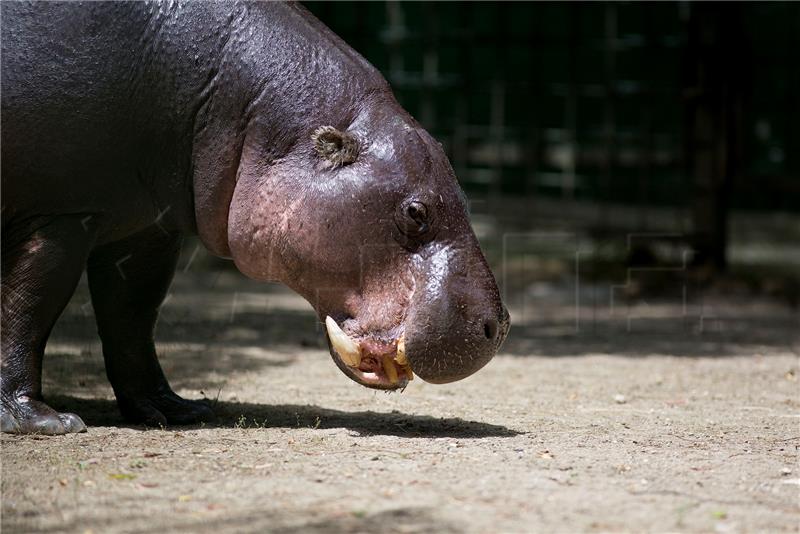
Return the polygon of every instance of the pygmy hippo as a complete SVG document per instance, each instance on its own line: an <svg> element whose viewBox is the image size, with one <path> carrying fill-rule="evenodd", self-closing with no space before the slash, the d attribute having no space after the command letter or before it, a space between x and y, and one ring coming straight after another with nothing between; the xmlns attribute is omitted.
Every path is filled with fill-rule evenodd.
<svg viewBox="0 0 800 534"><path fill-rule="evenodd" d="M391 390L404 387L414 374L431 383L453 382L474 373L491 359L506 336L510 319L468 220L465 200L442 148L398 103L380 73L301 6L286 3L2 2L2 428L3 432L58 434L85 430L78 415L56 412L42 400L41 364L48 335L86 268L107 374L124 418L149 425L189 424L214 418L206 403L182 399L170 389L157 359L153 336L158 310L172 279L183 236L195 234L214 255L231 258L242 273L257 280L283 282L310 302L325 325L333 361L347 376L366 387Z"/></svg>

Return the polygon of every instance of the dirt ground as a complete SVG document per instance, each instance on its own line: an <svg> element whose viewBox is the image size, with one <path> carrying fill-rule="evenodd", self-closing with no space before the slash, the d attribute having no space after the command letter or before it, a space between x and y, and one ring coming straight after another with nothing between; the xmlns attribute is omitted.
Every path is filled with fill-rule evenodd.
<svg viewBox="0 0 800 534"><path fill-rule="evenodd" d="M622 306L576 305L562 292L536 288L529 305L511 309L514 326L502 353L479 373L454 385L434 386L415 379L403 394L376 393L351 383L335 367L323 347L323 336L307 304L283 289L250 283L234 273L180 273L164 309L158 335L162 364L175 389L184 396L211 399L220 418L219 424L187 428L146 429L122 423L105 377L86 289L82 285L53 334L45 363L45 394L54 407L79 413L90 427L87 433L57 437L2 435L2 532L466 532L581 531L796 532L800 523L800 352L798 311L769 301L707 299L684 302L629 302Z"/></svg>

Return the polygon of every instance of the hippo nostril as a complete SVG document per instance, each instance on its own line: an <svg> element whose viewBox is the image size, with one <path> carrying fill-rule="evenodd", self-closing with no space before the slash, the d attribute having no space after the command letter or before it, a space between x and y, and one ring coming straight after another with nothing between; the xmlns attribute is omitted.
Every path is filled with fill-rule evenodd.
<svg viewBox="0 0 800 534"><path fill-rule="evenodd" d="M498 331L498 322L494 319L487 319L484 324L484 333L487 339L492 340L496 338Z"/></svg>

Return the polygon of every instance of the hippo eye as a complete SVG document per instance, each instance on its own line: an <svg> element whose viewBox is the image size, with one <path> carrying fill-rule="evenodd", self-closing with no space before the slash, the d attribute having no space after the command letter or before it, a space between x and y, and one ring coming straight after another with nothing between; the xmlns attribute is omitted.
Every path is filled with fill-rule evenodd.
<svg viewBox="0 0 800 534"><path fill-rule="evenodd" d="M408 236L413 237L418 237L423 235L429 230L430 224L428 209L426 205L417 200L410 200L403 203L400 210L398 225L401 231Z"/></svg>

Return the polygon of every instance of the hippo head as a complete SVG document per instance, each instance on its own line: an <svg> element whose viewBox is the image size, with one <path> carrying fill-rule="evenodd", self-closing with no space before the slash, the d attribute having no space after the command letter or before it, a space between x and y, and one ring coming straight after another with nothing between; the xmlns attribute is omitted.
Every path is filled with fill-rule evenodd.
<svg viewBox="0 0 800 534"><path fill-rule="evenodd" d="M398 106L365 106L344 124L311 124L287 155L240 169L228 218L228 240L231 254L240 271L255 279L282 281L309 301L325 323L332 357L339 368L354 381L374 389L402 389L415 374L431 383L445 383L462 379L484 366L495 354L509 330L509 319L494 279L468 221L465 199L441 146ZM251 155L248 143L241 158L259 159L260 154Z"/></svg>

